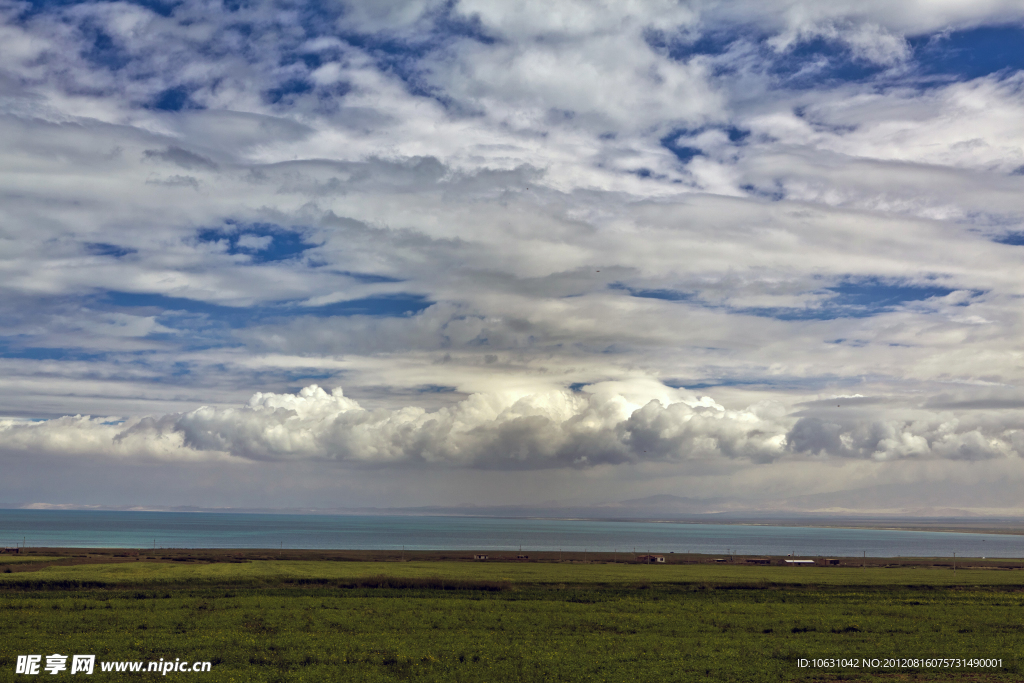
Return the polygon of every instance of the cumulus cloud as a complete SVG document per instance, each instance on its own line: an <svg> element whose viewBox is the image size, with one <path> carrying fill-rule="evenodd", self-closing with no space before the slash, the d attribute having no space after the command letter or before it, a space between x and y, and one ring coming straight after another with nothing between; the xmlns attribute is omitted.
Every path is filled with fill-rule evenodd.
<svg viewBox="0 0 1024 683"><path fill-rule="evenodd" d="M313 384L294 394L256 393L243 408L203 407L184 413L134 419L124 423L79 416L28 424L9 421L0 430L0 449L26 451L181 459L211 457L263 461L317 460L374 467L424 465L497 469L590 468L594 466L724 459L763 464L804 455L831 458L974 460L1024 457L1024 425L1017 415L982 420L932 414L912 420L804 417L794 420L779 403L762 402L742 410L728 410L710 398L664 388L652 399L649 385L624 395L618 382L599 383L576 392L563 391L534 394L474 394L454 404L429 412L419 407L368 410L336 388L330 393Z"/></svg>
<svg viewBox="0 0 1024 683"><path fill-rule="evenodd" d="M786 436L788 443L795 452L854 458L869 458L883 461L904 458L925 458L951 460L982 460L1024 457L1024 423L1016 416L1003 420L1001 424L981 425L946 415L910 421L879 420L871 422L853 423L810 417L800 418Z"/></svg>
<svg viewBox="0 0 1024 683"><path fill-rule="evenodd" d="M313 384L294 394L256 393L244 408L204 407L185 413L135 419L122 423L79 416L34 423L7 422L0 437L0 449L194 459L202 454L256 460L322 460L373 466L418 464L500 469L577 468L648 461L675 462L719 457L766 461L781 456L785 440L778 423L779 407L765 404L731 412L709 398L663 388L660 399L618 393L618 383L602 383L581 392L560 391L541 394L474 394L451 406L430 412L418 407L368 410L336 388L330 393Z"/></svg>

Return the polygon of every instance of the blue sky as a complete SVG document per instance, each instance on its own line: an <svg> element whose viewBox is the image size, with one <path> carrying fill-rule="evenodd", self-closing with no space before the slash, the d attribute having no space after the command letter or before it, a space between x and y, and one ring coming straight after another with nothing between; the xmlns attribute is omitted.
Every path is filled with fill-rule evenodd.
<svg viewBox="0 0 1024 683"><path fill-rule="evenodd" d="M22 474L0 485L0 504L297 506L604 501L665 493L727 500L732 507L803 506L801 496L865 489L895 481L992 485L989 500L958 499L956 509L1021 512L1015 492L1024 481L1021 367L1021 192L1024 188L1024 9L1010 1L930 3L655 0L645 4L395 0L371 3L42 2L0 4L0 460ZM193 491L139 484L147 471L212 482ZM45 489L32 463L66 472ZM244 472L244 484L217 489Z"/></svg>

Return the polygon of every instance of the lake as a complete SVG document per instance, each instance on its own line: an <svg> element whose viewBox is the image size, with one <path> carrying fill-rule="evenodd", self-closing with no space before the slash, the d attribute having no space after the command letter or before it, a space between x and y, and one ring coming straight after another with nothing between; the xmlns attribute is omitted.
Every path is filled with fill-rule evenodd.
<svg viewBox="0 0 1024 683"><path fill-rule="evenodd" d="M634 552L766 555L905 557L1024 557L1024 536L996 534L740 525L437 516L385 516L95 511L0 510L0 544L11 546L25 542L29 547L362 549L371 550L499 550Z"/></svg>

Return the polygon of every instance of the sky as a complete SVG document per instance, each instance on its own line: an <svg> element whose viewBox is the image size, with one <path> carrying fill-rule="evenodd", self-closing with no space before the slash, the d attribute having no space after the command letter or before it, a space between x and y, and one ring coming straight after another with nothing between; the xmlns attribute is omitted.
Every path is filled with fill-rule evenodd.
<svg viewBox="0 0 1024 683"><path fill-rule="evenodd" d="M707 501L707 509L803 510L916 514L1024 514L1024 117L1024 6L1017 0L648 0L644 2L447 0L312 1L266 0L0 1L0 507L59 505L265 507L593 504L667 494Z"/></svg>

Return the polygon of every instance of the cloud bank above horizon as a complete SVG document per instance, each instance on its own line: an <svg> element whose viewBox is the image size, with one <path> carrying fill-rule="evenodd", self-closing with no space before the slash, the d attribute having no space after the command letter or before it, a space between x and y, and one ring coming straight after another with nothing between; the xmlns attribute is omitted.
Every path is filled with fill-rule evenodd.
<svg viewBox="0 0 1024 683"><path fill-rule="evenodd" d="M726 495L749 501L888 484L1024 483L1023 282L1024 192L1024 9L1017 2L808 2L495 3L482 0L304 3L147 0L143 2L0 2L0 457L25 477L0 487L0 503L69 502L77 480L95 483L90 502L128 503L133 490L116 468L200 473L222 483L243 476L230 500L351 501L598 500L664 493ZM214 483L194 493L150 490L163 504L219 504ZM33 461L75 473L58 492L48 492L32 475ZM993 508L977 494L962 507Z"/></svg>

